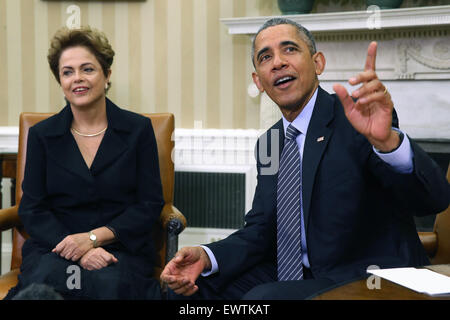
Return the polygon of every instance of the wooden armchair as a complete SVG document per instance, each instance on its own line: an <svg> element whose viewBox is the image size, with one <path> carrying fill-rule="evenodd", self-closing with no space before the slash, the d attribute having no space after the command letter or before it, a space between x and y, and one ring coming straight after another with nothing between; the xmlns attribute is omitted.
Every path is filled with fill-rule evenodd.
<svg viewBox="0 0 450 320"><path fill-rule="evenodd" d="M450 206L445 210L437 215L436 218L433 232L419 232L419 236L421 241L425 248L430 259L432 264L450 264ZM450 183L450 163L449 165L447 175L447 179Z"/></svg>
<svg viewBox="0 0 450 320"><path fill-rule="evenodd" d="M178 245L178 234L186 227L186 218L173 206L174 182L174 165L171 158L174 145L174 141L172 141L172 134L174 130L174 114L166 113L158 114L144 114L151 119L157 142L161 179L165 204L162 210L160 218L160 223L155 227L154 238L156 249L158 253L158 259L155 269L154 275L158 280L164 266L176 253ZM20 271L22 246L25 240L28 236L21 224L18 214L18 208L22 195L22 191L21 187L25 168L28 131L31 126L47 118L54 114L48 113L23 113L20 115L19 132L19 139L16 180L17 184L16 193L16 206L9 208L0 210L0 231L13 229L13 240L11 264L11 271L0 277L0 299L4 298L10 288L14 287L17 283L17 277Z"/></svg>

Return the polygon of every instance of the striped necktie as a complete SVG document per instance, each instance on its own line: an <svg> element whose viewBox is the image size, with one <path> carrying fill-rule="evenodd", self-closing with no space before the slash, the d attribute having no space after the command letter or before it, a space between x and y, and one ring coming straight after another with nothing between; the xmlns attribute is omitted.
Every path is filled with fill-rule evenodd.
<svg viewBox="0 0 450 320"><path fill-rule="evenodd" d="M289 125L286 132L285 143L281 156L277 187L277 245L278 281L294 280L301 280L303 276L302 254L301 247L301 160L296 140L296 138L301 132L291 125Z"/></svg>

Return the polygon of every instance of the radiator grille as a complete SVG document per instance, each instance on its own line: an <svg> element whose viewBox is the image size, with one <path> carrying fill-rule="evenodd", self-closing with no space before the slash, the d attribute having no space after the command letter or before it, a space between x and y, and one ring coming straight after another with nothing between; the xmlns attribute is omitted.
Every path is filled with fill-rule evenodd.
<svg viewBox="0 0 450 320"><path fill-rule="evenodd" d="M224 228L237 229L242 227L244 222L245 208L245 174L237 173L185 172L176 170L175 175L174 204L186 217L188 227L217 228Z"/></svg>

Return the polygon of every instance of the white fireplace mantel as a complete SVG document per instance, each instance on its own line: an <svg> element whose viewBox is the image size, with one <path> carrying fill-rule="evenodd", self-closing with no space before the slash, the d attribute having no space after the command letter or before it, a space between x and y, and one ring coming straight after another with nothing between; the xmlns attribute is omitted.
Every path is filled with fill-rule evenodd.
<svg viewBox="0 0 450 320"><path fill-rule="evenodd" d="M354 11L295 15L283 16L293 20L301 24L312 32L322 32L359 30L376 29L401 28L413 28L429 26L441 26L450 25L450 5L444 6L433 6L383 10L377 10L371 7L366 11ZM260 26L267 20L273 17L240 17L238 18L222 18L221 22L227 26L229 34L255 34Z"/></svg>
<svg viewBox="0 0 450 320"><path fill-rule="evenodd" d="M298 22L312 32L315 38L317 49L323 53L326 59L325 71L319 76L322 88L332 93L333 83L341 83L350 92L356 89L348 84L348 79L363 70L369 43L374 40L378 42L376 71L379 78L388 89L393 99L396 110L399 116L401 129L405 130L411 137L421 139L450 139L450 98L448 89L450 85L450 5L382 10L370 6L367 11L339 12L283 16ZM220 19L228 29L230 36L245 35L251 40L261 25L271 17L241 17ZM260 127L265 130L280 118L280 112L271 100L263 93L260 99Z"/></svg>

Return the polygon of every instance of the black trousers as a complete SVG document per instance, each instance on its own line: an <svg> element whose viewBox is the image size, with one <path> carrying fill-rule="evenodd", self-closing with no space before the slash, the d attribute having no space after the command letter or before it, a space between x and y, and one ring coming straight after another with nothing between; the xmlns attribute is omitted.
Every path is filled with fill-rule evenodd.
<svg viewBox="0 0 450 320"><path fill-rule="evenodd" d="M276 274L276 267L272 264L262 264L253 268L225 286L219 288L215 287L213 278L199 276L197 283L199 290L195 294L189 297L178 295L169 289L169 299L180 300L272 300L301 300L310 298L319 293L335 287L336 283L329 279L315 279L309 269L304 268L304 279L297 281L277 281Z"/></svg>

